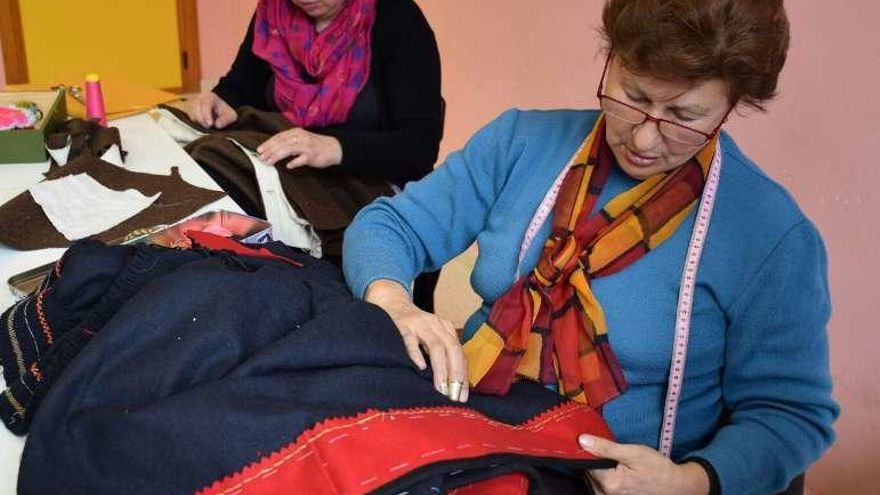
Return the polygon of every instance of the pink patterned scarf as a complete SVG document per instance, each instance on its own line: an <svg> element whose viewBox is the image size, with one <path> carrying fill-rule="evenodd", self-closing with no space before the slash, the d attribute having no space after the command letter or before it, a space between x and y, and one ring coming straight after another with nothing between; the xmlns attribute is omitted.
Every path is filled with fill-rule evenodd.
<svg viewBox="0 0 880 495"><path fill-rule="evenodd" d="M370 38L376 15L375 0L349 0L325 29L317 33L312 19L289 0L260 0L256 11L254 33L253 53L269 63L275 75L275 101L284 116L294 125L304 127L322 127L345 121L359 93L369 78L371 55Z"/></svg>

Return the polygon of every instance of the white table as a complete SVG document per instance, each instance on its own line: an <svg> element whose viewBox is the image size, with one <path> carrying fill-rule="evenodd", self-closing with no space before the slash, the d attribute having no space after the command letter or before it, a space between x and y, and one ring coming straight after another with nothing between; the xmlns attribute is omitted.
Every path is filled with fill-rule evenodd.
<svg viewBox="0 0 880 495"><path fill-rule="evenodd" d="M124 168L136 172L169 175L172 166L177 166L183 179L195 186L215 190L221 190L214 182L182 148L147 114L140 114L112 121L111 125L119 128L124 149L129 152ZM4 310L16 301L6 282L11 275L58 259L65 249L57 248L30 251L16 251L0 245L0 312ZM49 161L41 163L19 164L0 164L0 205L12 198L43 178L42 174L49 169ZM14 435L0 425L0 495L15 495L19 462L25 439ZM223 209L238 212L242 211L227 195L219 200L205 206L193 215L212 210ZM5 388L5 382L0 375L0 392Z"/></svg>

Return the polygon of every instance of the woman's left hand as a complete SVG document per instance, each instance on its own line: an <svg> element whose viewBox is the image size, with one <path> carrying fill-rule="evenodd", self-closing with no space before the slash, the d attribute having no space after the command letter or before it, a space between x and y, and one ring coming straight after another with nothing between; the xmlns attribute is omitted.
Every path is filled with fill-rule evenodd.
<svg viewBox="0 0 880 495"><path fill-rule="evenodd" d="M295 157L285 166L289 169L305 166L316 168L325 168L340 164L342 160L342 146L336 138L313 133L301 128L294 128L277 133L257 147L257 152L262 160L272 166L279 161L289 157Z"/></svg>
<svg viewBox="0 0 880 495"><path fill-rule="evenodd" d="M676 464L657 451L643 445L621 444L605 439L585 434L579 437L579 442L582 448L599 457L616 460L618 464L615 469L593 470L587 471L587 477L598 495L707 495L710 489L709 478L703 467L696 463Z"/></svg>

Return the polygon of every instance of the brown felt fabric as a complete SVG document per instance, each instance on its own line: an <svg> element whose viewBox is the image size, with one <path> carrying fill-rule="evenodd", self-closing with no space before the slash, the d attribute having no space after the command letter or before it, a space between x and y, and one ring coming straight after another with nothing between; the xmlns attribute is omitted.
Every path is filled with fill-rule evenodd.
<svg viewBox="0 0 880 495"><path fill-rule="evenodd" d="M149 207L122 223L94 237L104 241L110 241L121 238L136 229L175 222L193 213L203 206L224 197L224 193L195 187L181 179L177 167L172 168L171 175L166 176L132 172L102 161L87 153L71 161L65 167L52 166L45 176L49 180L80 173L86 173L104 186L119 191L133 188L148 196L161 192L159 198ZM27 191L0 206L0 243L18 250L29 250L53 247L65 247L71 244L63 235L56 231L42 209Z"/></svg>
<svg viewBox="0 0 880 495"><path fill-rule="evenodd" d="M100 157L115 143L124 157L124 153L118 128L112 127L102 127L92 120L72 119L63 123L56 132L47 136L46 143L50 149L57 149L65 147L69 137L71 146L67 161L71 161L83 154Z"/></svg>

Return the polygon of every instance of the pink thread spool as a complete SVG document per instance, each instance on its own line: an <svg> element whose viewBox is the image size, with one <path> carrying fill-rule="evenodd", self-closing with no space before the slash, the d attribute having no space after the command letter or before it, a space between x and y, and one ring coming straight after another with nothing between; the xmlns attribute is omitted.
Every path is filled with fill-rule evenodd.
<svg viewBox="0 0 880 495"><path fill-rule="evenodd" d="M103 96L99 76L95 73L86 74L85 80L86 104L86 118L97 120L101 126L106 126L107 122Z"/></svg>

